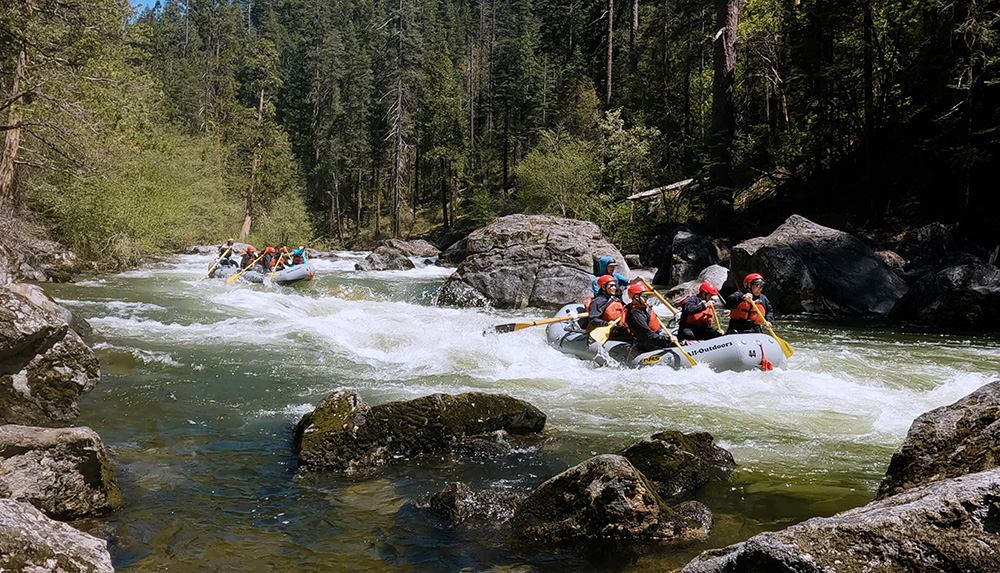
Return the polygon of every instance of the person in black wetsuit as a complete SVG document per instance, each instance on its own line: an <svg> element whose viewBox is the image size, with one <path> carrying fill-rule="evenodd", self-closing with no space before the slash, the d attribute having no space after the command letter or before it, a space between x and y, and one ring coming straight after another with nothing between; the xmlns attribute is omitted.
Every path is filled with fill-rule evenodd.
<svg viewBox="0 0 1000 573"><path fill-rule="evenodd" d="M665 331L654 310L647 305L645 287L640 284L634 284L627 288L631 301L626 307L625 323L635 342L635 346L644 351L649 351L667 348L671 343L671 339Z"/></svg>

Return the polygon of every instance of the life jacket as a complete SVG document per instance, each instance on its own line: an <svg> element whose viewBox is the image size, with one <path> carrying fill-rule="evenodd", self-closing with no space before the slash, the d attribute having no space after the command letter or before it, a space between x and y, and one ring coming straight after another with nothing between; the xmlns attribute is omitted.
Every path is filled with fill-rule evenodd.
<svg viewBox="0 0 1000 573"><path fill-rule="evenodd" d="M714 321L714 309L707 305L705 309L697 313L687 315L685 319L685 323L693 326L708 327L712 325Z"/></svg>
<svg viewBox="0 0 1000 573"><path fill-rule="evenodd" d="M753 322L754 324L761 325L764 323L764 317L755 311L754 306L749 302L743 299L736 307L730 310L730 320L741 320ZM764 312L762 307L760 312ZM755 306L760 307L759 303Z"/></svg>
<svg viewBox="0 0 1000 573"><path fill-rule="evenodd" d="M304 257L300 254L298 255L294 255L292 258L292 264L295 265L302 264L304 261Z"/></svg>
<svg viewBox="0 0 1000 573"><path fill-rule="evenodd" d="M623 320L626 310L625 306L618 298L613 298L606 307L600 318L609 323L619 319ZM596 327L588 325L588 331ZM592 301L587 301L588 310L589 312L589 303Z"/></svg>
<svg viewBox="0 0 1000 573"><path fill-rule="evenodd" d="M657 332L663 327L658 317L652 308L647 306L648 313L649 315L648 326L652 332ZM631 335L635 338L635 334L628 325L628 321L626 320L624 325ZM630 303L626 308L627 312L639 307L635 307Z"/></svg>

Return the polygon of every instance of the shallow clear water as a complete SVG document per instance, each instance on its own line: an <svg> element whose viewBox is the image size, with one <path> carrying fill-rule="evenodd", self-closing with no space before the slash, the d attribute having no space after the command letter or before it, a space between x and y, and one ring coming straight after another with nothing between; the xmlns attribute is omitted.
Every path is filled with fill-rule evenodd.
<svg viewBox="0 0 1000 573"><path fill-rule="evenodd" d="M92 426L109 446L126 501L126 509L91 527L109 539L115 567L122 571L400 571L450 571L524 565L540 571L619 570L672 570L706 548L722 546L814 516L825 516L869 502L889 460L916 415L958 399L997 378L997 338L947 335L863 321L848 325L801 318L782 320L777 332L797 350L785 372L715 373L702 366L691 370L598 368L547 347L543 327L483 337L484 330L519 317L545 317L548 311L491 312L434 307L432 297L450 271L431 266L410 271L356 272L352 267L362 253L339 253L337 259L316 259L317 281L292 287L232 286L217 280L198 281L212 259L202 255L178 256L139 271L45 287L59 302L90 320L103 374L101 385L82 399L78 425ZM741 464L728 483L711 485L698 495L716 514L710 543L680 549L644 544L551 549L499 547L468 532L451 530L406 504L458 480L473 486L525 490L597 453L609 453L664 429L710 432ZM371 405L435 393L502 392L531 402L549 415L544 439L502 460L425 459L392 465L363 480L329 474L303 480L295 478L290 427L327 395L341 388L356 388Z"/></svg>

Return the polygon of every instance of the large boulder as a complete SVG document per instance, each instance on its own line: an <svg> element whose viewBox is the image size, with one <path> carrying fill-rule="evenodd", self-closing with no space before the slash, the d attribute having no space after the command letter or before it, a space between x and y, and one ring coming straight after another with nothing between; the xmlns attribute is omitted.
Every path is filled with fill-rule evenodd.
<svg viewBox="0 0 1000 573"><path fill-rule="evenodd" d="M386 245L379 245L376 249L369 254L365 259L355 264L355 270L366 271L407 270L414 269L415 265L411 259L403 252Z"/></svg>
<svg viewBox="0 0 1000 573"><path fill-rule="evenodd" d="M607 454L594 457L544 482L521 503L505 526L510 534L521 539L545 543L559 543L589 539L654 539L664 542L684 542L705 540L710 526L710 513L700 504L690 502L678 509L670 509L656 492L656 487L622 456Z"/></svg>
<svg viewBox="0 0 1000 573"><path fill-rule="evenodd" d="M908 291L892 308L891 317L927 325L947 327L985 329L996 331L1000 322L1000 268L986 263L970 255L957 253L950 258L951 265L936 271L924 272Z"/></svg>
<svg viewBox="0 0 1000 573"><path fill-rule="evenodd" d="M729 251L709 237L695 232L685 227L679 227L668 235L654 236L643 245L642 258L649 265L657 268L652 284L664 285L672 287L681 283L695 280L700 272L712 265L718 265L728 263Z"/></svg>
<svg viewBox="0 0 1000 573"><path fill-rule="evenodd" d="M687 434L677 431L665 431L652 436L623 449L620 453L626 459L647 478L655 484L660 495L666 498L689 495L709 482L713 475L722 475L736 467L733 457L728 451L716 445L711 434L704 432Z"/></svg>
<svg viewBox="0 0 1000 573"><path fill-rule="evenodd" d="M744 542L720 549L706 551L683 568L682 573L904 573L920 571L991 572L1000 571L1000 468L989 471L932 483L828 518L814 518L781 531L758 534Z"/></svg>
<svg viewBox="0 0 1000 573"><path fill-rule="evenodd" d="M78 416L76 400L82 394L92 389L100 381L99 360L70 325L67 315L36 304L29 299L7 288L0 288L0 423L12 423L29 425L48 425L72 420Z"/></svg>
<svg viewBox="0 0 1000 573"><path fill-rule="evenodd" d="M30 503L54 519L67 520L106 515L123 507L122 494L99 436L87 427L54 429L12 425L0 426L0 497L7 497Z"/></svg>
<svg viewBox="0 0 1000 573"><path fill-rule="evenodd" d="M592 295L591 286L595 261L605 255L615 256L619 274L629 273L623 255L602 236L598 227L593 223L549 216L517 214L503 217L469 235L466 240L464 260L449 278L439 294L438 303L444 305L477 306L492 306L498 308L558 308L569 302L582 300Z"/></svg>
<svg viewBox="0 0 1000 573"><path fill-rule="evenodd" d="M67 322L73 330L86 340L94 333L91 325L83 318L74 314L64 307L58 304L50 297L44 291L40 286L26 283L11 283L0 286L0 288L6 289L27 299L38 308L59 320Z"/></svg>
<svg viewBox="0 0 1000 573"><path fill-rule="evenodd" d="M904 490L931 482L1000 467L1000 380L985 385L957 402L924 413L913 422L902 445L892 457L885 476L879 486L877 499L888 497Z"/></svg>
<svg viewBox="0 0 1000 573"><path fill-rule="evenodd" d="M114 571L106 542L76 529L67 524L50 519L33 506L10 499L0 499L0 570L6 571L74 573L110 573Z"/></svg>
<svg viewBox="0 0 1000 573"><path fill-rule="evenodd" d="M402 402L393 402L371 407L354 391L341 391L326 397L313 412L306 414L294 428L293 439L301 471L342 470L350 473L367 470L384 464L394 458L424 453L453 451L459 449L465 440L480 439L481 435L502 430L510 434L539 433L544 427L546 415L530 404L502 394L468 393L457 395L436 394Z"/></svg>
<svg viewBox="0 0 1000 573"><path fill-rule="evenodd" d="M730 273L727 268L717 265L712 265L702 270L694 280L680 283L668 290L665 294L666 299L675 299L679 300L686 296L691 296L695 295L699 292L701 284L707 281L719 288L727 282Z"/></svg>
<svg viewBox="0 0 1000 573"><path fill-rule="evenodd" d="M778 312L809 312L837 316L879 316L888 314L892 307L907 292L907 287L868 246L852 235L816 224L798 215L792 215L769 236L751 239L733 247L728 285L732 290L742 290L742 278L753 271L763 274L768 284L766 292Z"/></svg>

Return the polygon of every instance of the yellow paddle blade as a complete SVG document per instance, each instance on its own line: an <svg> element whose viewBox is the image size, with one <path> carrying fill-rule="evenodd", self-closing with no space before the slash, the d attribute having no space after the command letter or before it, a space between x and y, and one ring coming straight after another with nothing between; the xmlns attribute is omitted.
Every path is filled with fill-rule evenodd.
<svg viewBox="0 0 1000 573"><path fill-rule="evenodd" d="M787 359L790 358L794 353L794 351L788 342L781 338L776 335L772 329L769 329L771 336L777 341Z"/></svg>
<svg viewBox="0 0 1000 573"><path fill-rule="evenodd" d="M611 331L614 326L613 324L607 326L599 327L590 332L590 337L601 345L603 345L606 343L610 336Z"/></svg>
<svg viewBox="0 0 1000 573"><path fill-rule="evenodd" d="M692 356L686 352L682 346L677 338L668 332L671 340L689 362L690 366L696 366L697 364L696 360Z"/></svg>

